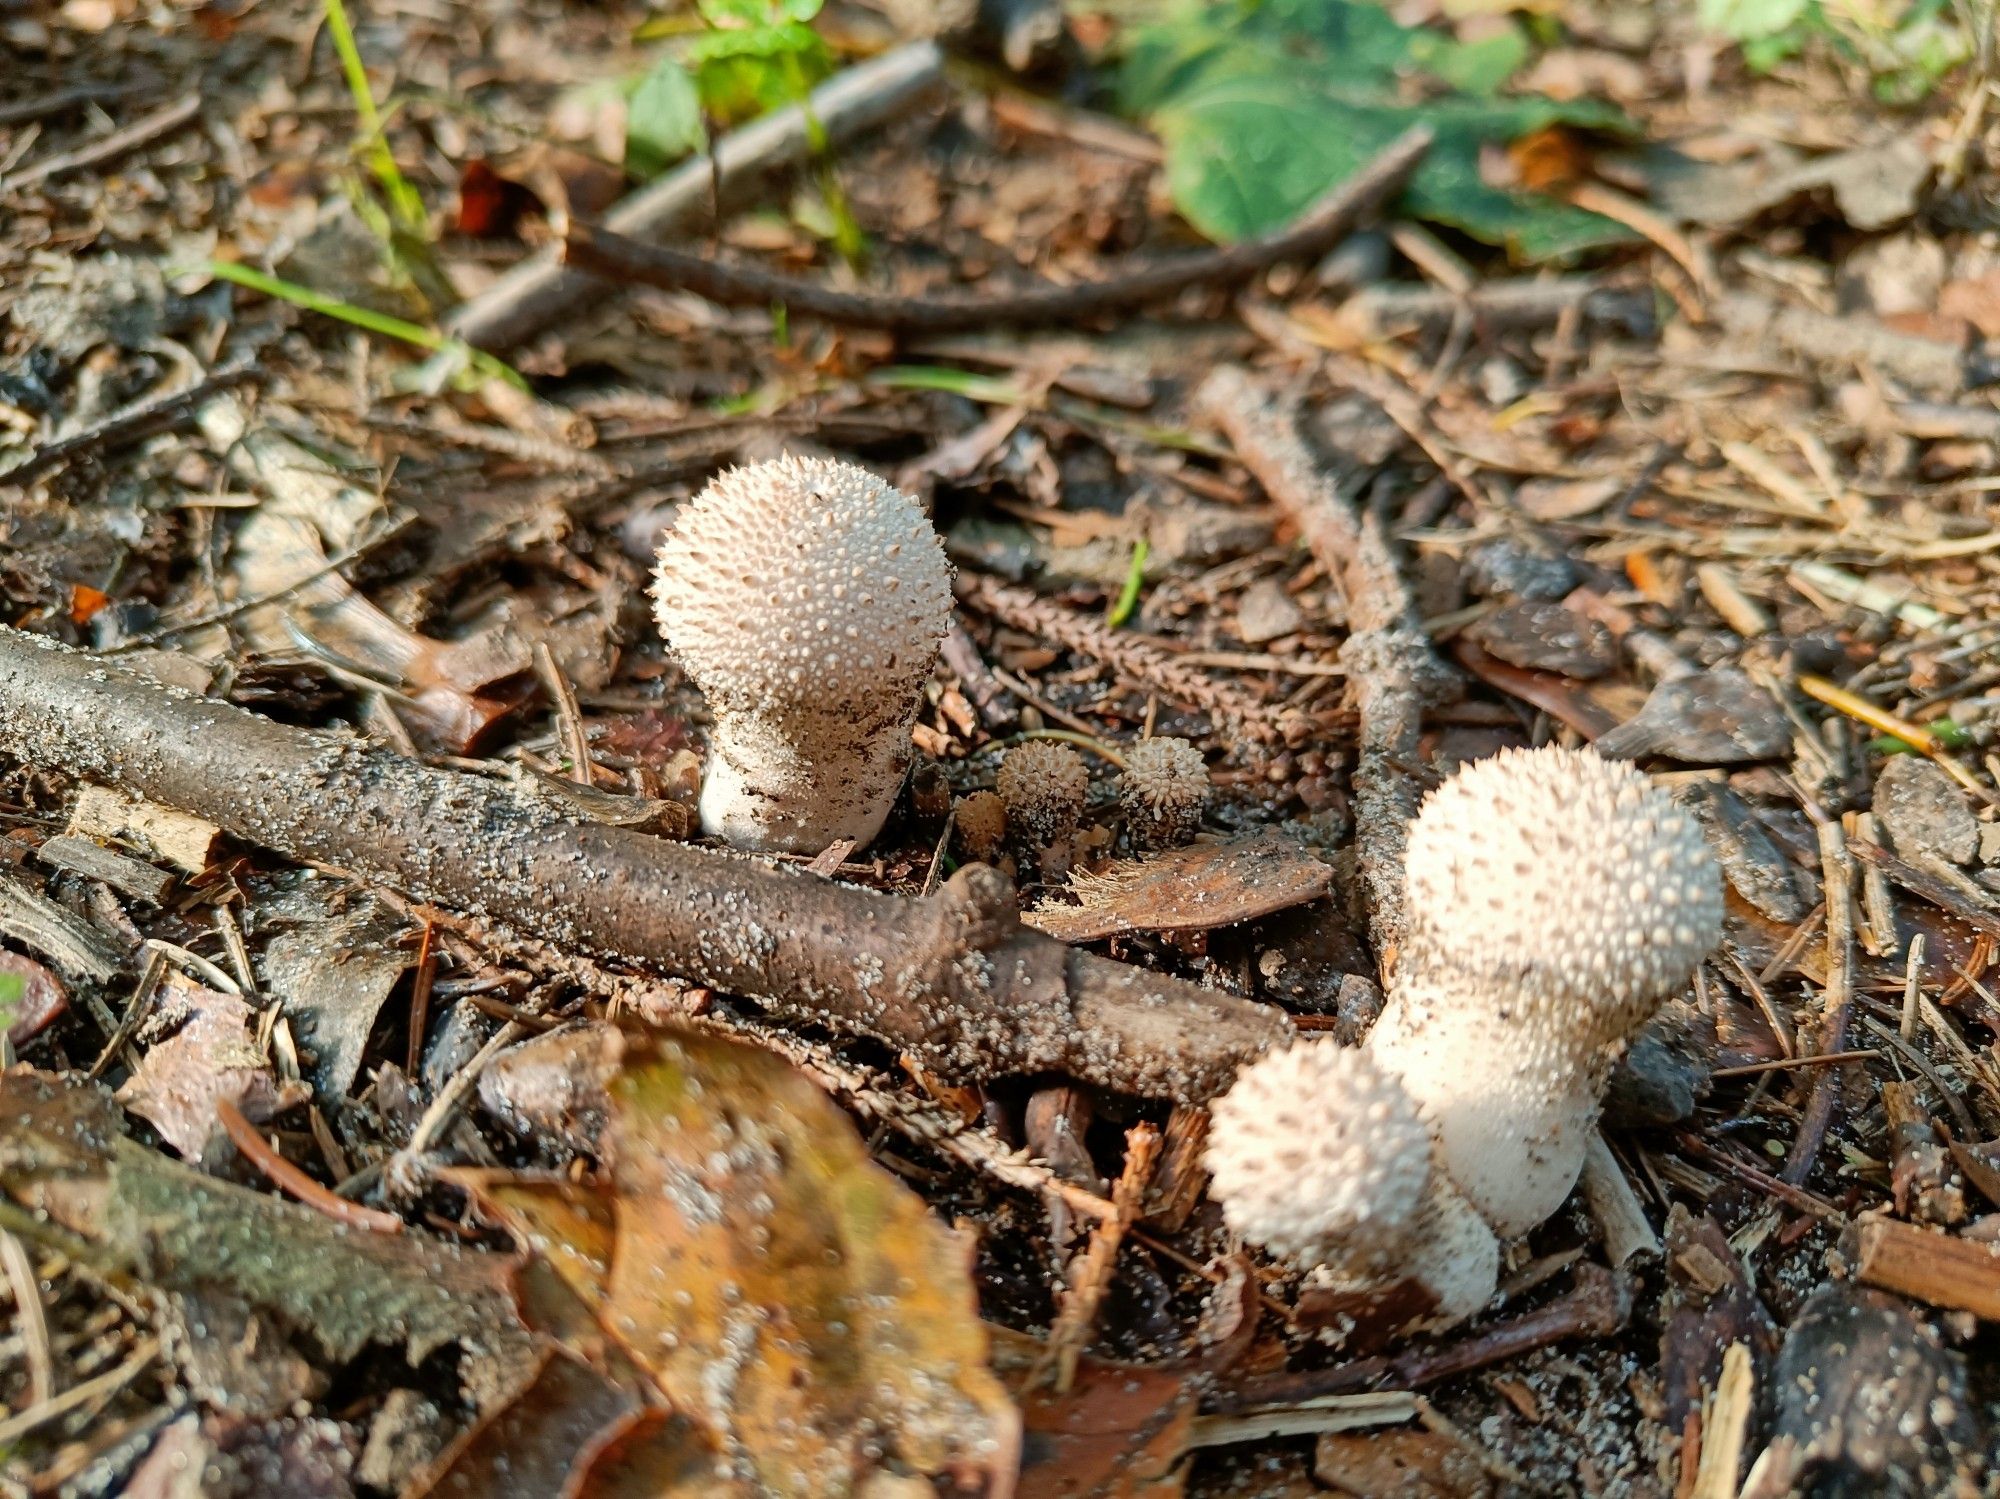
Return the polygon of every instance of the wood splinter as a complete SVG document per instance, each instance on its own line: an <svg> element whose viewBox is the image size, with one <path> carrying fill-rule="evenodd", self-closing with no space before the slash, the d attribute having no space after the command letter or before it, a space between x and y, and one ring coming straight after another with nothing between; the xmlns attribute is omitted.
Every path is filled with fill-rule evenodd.
<svg viewBox="0 0 2000 1499"><path fill-rule="evenodd" d="M107 661L22 632L0 629L0 754L109 784L212 821L231 834L297 860L328 865L565 948L633 963L755 1000L791 1020L879 1038L947 1079L1052 1071L1127 1092L1199 1101L1226 1086L1239 1066L1292 1034L1281 1011L1069 948L1021 924L1004 877L983 864L963 867L932 896L913 899L831 882L808 873L575 819L529 791L483 777L438 770L345 736L289 728L232 706L159 687Z"/></svg>

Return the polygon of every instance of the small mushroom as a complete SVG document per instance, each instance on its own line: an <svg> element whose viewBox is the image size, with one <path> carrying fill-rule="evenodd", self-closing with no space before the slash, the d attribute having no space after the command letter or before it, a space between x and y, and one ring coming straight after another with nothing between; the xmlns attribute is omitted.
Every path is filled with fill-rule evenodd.
<svg viewBox="0 0 2000 1499"><path fill-rule="evenodd" d="M967 794L956 803L953 831L959 849L966 859L991 864L998 858L1007 833L1007 816L1005 804L995 792L982 790Z"/></svg>
<svg viewBox="0 0 2000 1499"><path fill-rule="evenodd" d="M1406 859L1407 937L1383 1015L1364 1043L1375 1063L1400 1082L1432 1130L1441 1168L1502 1239L1522 1235L1558 1209L1577 1179L1611 1066L1664 999L1683 988L1719 938L1722 904L1719 874L1695 820L1634 768L1585 750L1508 751L1472 765L1430 795L1411 828Z"/></svg>
<svg viewBox="0 0 2000 1499"><path fill-rule="evenodd" d="M815 853L842 838L865 844L881 829L912 755L911 726L950 619L950 570L937 534L915 500L863 469L839 460L787 457L723 472L682 509L657 554L653 594L660 632L707 699L715 721L699 804L703 829L733 845L763 851Z"/></svg>
<svg viewBox="0 0 2000 1499"><path fill-rule="evenodd" d="M1079 752L1062 742L1032 738L1007 750L996 775L995 789L1005 806L1008 826L1038 852L1066 844L1075 832L1089 792L1089 773Z"/></svg>
<svg viewBox="0 0 2000 1499"><path fill-rule="evenodd" d="M1119 776L1119 797L1126 816L1127 834L1134 848L1144 851L1174 847L1187 842L1199 828L1210 790L1209 774L1201 752L1187 739L1165 736L1143 740L1125 750L1125 765Z"/></svg>
<svg viewBox="0 0 2000 1499"><path fill-rule="evenodd" d="M1207 1163L1225 1222L1242 1237L1336 1288L1381 1286L1404 1278L1422 1284L1446 1316L1463 1316L1479 1310L1494 1293L1499 1261L1498 1241L1434 1165L1431 1136L1410 1097L1363 1051L1316 1039L1268 1053L1241 1071L1230 1089L1212 1104Z"/></svg>

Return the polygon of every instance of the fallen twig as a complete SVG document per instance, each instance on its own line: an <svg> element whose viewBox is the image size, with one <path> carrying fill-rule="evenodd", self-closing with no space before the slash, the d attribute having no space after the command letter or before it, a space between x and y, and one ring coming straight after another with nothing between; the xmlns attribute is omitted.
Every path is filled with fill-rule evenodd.
<svg viewBox="0 0 2000 1499"><path fill-rule="evenodd" d="M225 1098L217 1100L216 1117L238 1151L282 1192L347 1227L377 1232L400 1233L405 1228L402 1220L394 1214L370 1208L341 1198L277 1152L233 1103Z"/></svg>
<svg viewBox="0 0 2000 1499"><path fill-rule="evenodd" d="M1359 717L1359 748L1354 776L1357 849L1369 896L1371 932L1379 961L1386 963L1401 941L1404 923L1402 877L1406 828L1419 800L1412 776L1424 707L1446 696L1457 678L1438 657L1421 625L1379 516L1362 510L1325 474L1300 434L1295 405L1277 397L1240 368L1226 365L1212 373L1197 391L1196 404L1228 437L1236 454L1277 505L1294 520L1314 557L1343 587L1351 632L1340 656Z"/></svg>
<svg viewBox="0 0 2000 1499"><path fill-rule="evenodd" d="M1134 1093L1198 1099L1227 1084L1240 1064L1290 1034L1282 1012L1068 948L1020 924L1006 880L987 866L967 865L932 896L913 900L819 879L806 872L571 819L529 793L492 779L437 770L341 736L291 729L227 705L165 690L106 661L17 631L0 631L0 750L24 761L111 783L214 821L232 833L296 859L332 865L566 947L642 964L759 1001L783 1016L877 1036L946 1078L1051 1070Z"/></svg>
<svg viewBox="0 0 2000 1499"><path fill-rule="evenodd" d="M1226 1413L1270 1405L1295 1405L1307 1400L1369 1388L1418 1388L1576 1337L1608 1337L1621 1330L1631 1315L1634 1283L1626 1275L1587 1263L1578 1266L1572 1290L1543 1307L1494 1325L1444 1348L1419 1347L1396 1357L1370 1357L1328 1369L1249 1377L1204 1402L1207 1413Z"/></svg>
<svg viewBox="0 0 2000 1499"><path fill-rule="evenodd" d="M188 124L198 114L204 98L196 91L128 125L67 151L43 159L0 179L0 192L16 191L77 170L97 166L146 145Z"/></svg>
<svg viewBox="0 0 2000 1499"><path fill-rule="evenodd" d="M1118 673L1169 698L1204 711L1234 734L1264 745L1302 742L1310 725L1297 715L1286 718L1276 706L1259 700L1234 683L1202 672L1155 645L1104 626L1100 621L989 576L961 569L954 579L954 590L961 602L1008 625L1053 641L1069 650L1101 662Z"/></svg>
<svg viewBox="0 0 2000 1499"><path fill-rule="evenodd" d="M942 55L934 42L906 45L845 71L814 90L806 104L777 110L716 141L712 154L696 155L610 209L604 225L622 235L668 238L689 233L712 212L742 200L748 188L770 173L800 164L816 149L815 140L834 148L886 122L903 116L943 81ZM474 346L500 351L531 338L593 295L593 280L563 266L553 246L523 261L448 317L446 331Z"/></svg>
<svg viewBox="0 0 2000 1499"><path fill-rule="evenodd" d="M1841 823L1831 819L1817 829L1826 902L1827 981L1824 988L1823 1017L1817 1048L1821 1054L1838 1054L1846 1048L1848 1024L1853 1005L1854 934L1853 865ZM1839 1066L1828 1066L1815 1074L1805 1110L1780 1177L1790 1185L1802 1186L1809 1177L1833 1115L1845 1074Z"/></svg>
<svg viewBox="0 0 2000 1499"><path fill-rule="evenodd" d="M1149 257L1098 281L991 293L944 293L922 296L843 291L748 264L726 264L704 255L639 242L612 231L579 224L570 226L563 251L566 264L604 278L691 292L723 305L767 307L782 303L793 315L810 315L853 326L933 333L999 325L1068 323L1160 301L1194 285L1227 286L1250 279L1279 262L1321 256L1402 185L1430 146L1431 130L1421 126L1406 131L1369 164L1323 197L1285 228L1228 246L1164 257Z"/></svg>
<svg viewBox="0 0 2000 1499"><path fill-rule="evenodd" d="M134 441L194 418L195 409L211 397L238 386L261 382L267 377L259 356L246 354L192 384L127 405L86 430L46 444L19 463L0 473L0 485L18 485L78 457Z"/></svg>

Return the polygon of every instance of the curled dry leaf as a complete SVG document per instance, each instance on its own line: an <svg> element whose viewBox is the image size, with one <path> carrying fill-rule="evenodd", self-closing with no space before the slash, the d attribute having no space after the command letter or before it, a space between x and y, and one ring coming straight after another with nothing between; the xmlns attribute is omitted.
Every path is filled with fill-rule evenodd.
<svg viewBox="0 0 2000 1499"><path fill-rule="evenodd" d="M844 1115L807 1080L764 1051L719 1039L688 1035L648 1044L625 1039L624 1069L611 1083L601 1150L608 1176L597 1191L496 1174L461 1175L546 1260L682 1414L709 1432L732 1472L769 1491L801 1495L849 1495L883 1466L985 1484L992 1495L1008 1493L1019 1450L1019 1417L987 1364L987 1333L979 1321L966 1255L917 1198L874 1163Z"/></svg>
<svg viewBox="0 0 2000 1499"><path fill-rule="evenodd" d="M222 1100L236 1105L251 1122L262 1122L302 1099L305 1091L297 1084L279 1084L249 1032L254 1011L239 998L175 979L170 980L160 998L159 1018L166 1025L179 1024L170 1036L152 1045L116 1096L124 1106L148 1121L188 1162L203 1163L208 1142L216 1129L216 1109Z"/></svg>
<svg viewBox="0 0 2000 1499"><path fill-rule="evenodd" d="M7 1039L17 1046L23 1045L63 1014L67 1007L67 991L51 969L20 954L0 951L0 974L19 978L22 982L21 998L10 1007L0 1009L0 1020L5 1020Z"/></svg>
<svg viewBox="0 0 2000 1499"><path fill-rule="evenodd" d="M1655 688L1638 714L1596 740L1596 749L1606 757L1635 759L1657 755L1692 764L1735 764L1775 758L1791 749L1791 729L1779 705L1744 673L1727 667L1662 682Z"/></svg>
<svg viewBox="0 0 2000 1499"><path fill-rule="evenodd" d="M1083 943L1129 932L1206 930L1251 920L1322 897L1331 887L1332 869L1308 850L1281 836L1264 835L1225 843L1196 844L1133 860L1117 861L1096 872L1077 872L1071 886L1081 905L1045 904L1023 914L1023 921L1064 942Z"/></svg>

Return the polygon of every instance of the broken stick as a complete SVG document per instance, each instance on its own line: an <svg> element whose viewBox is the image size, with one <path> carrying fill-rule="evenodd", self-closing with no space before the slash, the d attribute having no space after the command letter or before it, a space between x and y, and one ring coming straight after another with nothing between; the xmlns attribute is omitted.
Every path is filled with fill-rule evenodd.
<svg viewBox="0 0 2000 1499"><path fill-rule="evenodd" d="M948 1079L1051 1070L1126 1092L1198 1101L1228 1084L1238 1066L1291 1034L1281 1011L1069 948L1020 924L1005 878L983 864L964 867L931 896L916 900L832 882L807 872L574 819L527 791L484 777L438 770L341 735L290 728L226 704L162 688L107 661L22 632L0 629L0 754L107 783L211 820L232 834L295 859L329 865L559 946L646 966L757 1001L787 1018L878 1038Z"/></svg>
<svg viewBox="0 0 2000 1499"><path fill-rule="evenodd" d="M1413 775L1424 708L1449 696L1458 679L1436 654L1415 609L1380 516L1344 496L1313 455L1300 430L1296 402L1278 397L1238 366L1216 368L1197 390L1195 405L1227 435L1237 457L1280 509L1293 519L1314 557L1344 591L1351 633L1340 654L1359 716L1358 755L1354 776L1357 849L1370 904L1370 930L1378 960L1386 964L1399 945L1404 928L1403 863L1406 829L1419 800Z"/></svg>
<svg viewBox="0 0 2000 1499"><path fill-rule="evenodd" d="M896 331L937 333L993 326L1069 323L1165 300L1194 285L1231 286L1251 279L1283 261L1318 259L1400 188L1429 148L1433 134L1427 126L1413 126L1395 139L1373 160L1311 204L1293 224L1232 245L1168 256L1140 258L1101 280L1007 291L909 296L837 289L747 263L731 264L705 254L647 243L589 224L571 224L564 244L564 264L620 284L640 283L675 291L689 291L724 306L786 306L793 315L809 315L848 325Z"/></svg>

